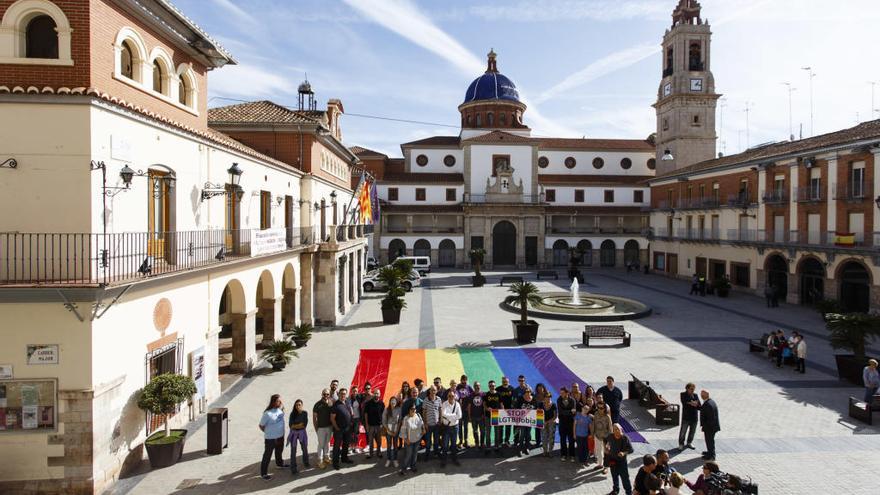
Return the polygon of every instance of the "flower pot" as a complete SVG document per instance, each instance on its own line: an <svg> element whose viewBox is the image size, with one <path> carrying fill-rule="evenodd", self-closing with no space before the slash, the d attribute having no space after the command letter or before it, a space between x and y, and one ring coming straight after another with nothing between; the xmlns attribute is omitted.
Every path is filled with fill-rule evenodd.
<svg viewBox="0 0 880 495"><path fill-rule="evenodd" d="M528 320L528 323L524 324L519 320L512 320L512 323L514 338L518 344L527 344L536 342L539 324L533 320Z"/></svg>
<svg viewBox="0 0 880 495"><path fill-rule="evenodd" d="M187 433L186 429L172 429L170 438L164 436L164 430L158 432L150 436L145 442L145 447L147 451L150 464L152 468L161 468L171 466L177 463L181 459Z"/></svg>
<svg viewBox="0 0 880 495"><path fill-rule="evenodd" d="M383 324L395 324L399 323L400 319L401 309L390 309L382 308L382 318Z"/></svg>
<svg viewBox="0 0 880 495"><path fill-rule="evenodd" d="M274 371L279 371L283 370L286 366L286 362L284 361L273 361L271 362L270 362L272 367Z"/></svg>
<svg viewBox="0 0 880 495"><path fill-rule="evenodd" d="M867 361L872 358L866 356L864 359L857 359L853 354L844 355L836 353L835 358L839 378L847 381L855 385L864 386L862 377L864 368L867 364Z"/></svg>
<svg viewBox="0 0 880 495"><path fill-rule="evenodd" d="M298 338L293 338L293 341L297 348L304 347L306 346L309 339L307 338L302 339Z"/></svg>
<svg viewBox="0 0 880 495"><path fill-rule="evenodd" d="M481 276L471 276L473 288L474 287L480 287L484 285L486 280L484 276L480 275Z"/></svg>

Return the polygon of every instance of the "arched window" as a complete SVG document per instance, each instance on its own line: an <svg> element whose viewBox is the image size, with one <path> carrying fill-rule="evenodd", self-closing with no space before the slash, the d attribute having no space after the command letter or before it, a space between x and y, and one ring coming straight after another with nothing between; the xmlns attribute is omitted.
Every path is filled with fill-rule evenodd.
<svg viewBox="0 0 880 495"><path fill-rule="evenodd" d="M154 91L159 93L166 94L167 92L167 85L165 82L166 76L166 71L162 63L158 59L153 61L153 78L152 87Z"/></svg>
<svg viewBox="0 0 880 495"><path fill-rule="evenodd" d="M178 85L178 99L179 103L183 105L187 105L187 85L185 79L181 78Z"/></svg>
<svg viewBox="0 0 880 495"><path fill-rule="evenodd" d="M481 114L477 113L475 119L475 126L477 127L481 127L482 125L481 118Z"/></svg>
<svg viewBox="0 0 880 495"><path fill-rule="evenodd" d="M29 22L26 29L26 58L59 59L58 50L58 37L56 31L56 23L49 15L38 15Z"/></svg>
<svg viewBox="0 0 880 495"><path fill-rule="evenodd" d="M488 112L487 115L487 126L490 127L494 127L494 115L492 112Z"/></svg>
<svg viewBox="0 0 880 495"><path fill-rule="evenodd" d="M689 49L689 71L703 71L703 64L701 60L701 46L699 42L691 42Z"/></svg>
<svg viewBox="0 0 880 495"><path fill-rule="evenodd" d="M466 125L469 127L471 124L471 115L469 114L467 114L466 119Z"/></svg>
<svg viewBox="0 0 880 495"><path fill-rule="evenodd" d="M673 70L673 59L674 61L673 52L673 47L668 47L666 53L666 68L663 75L666 76L672 74Z"/></svg>
<svg viewBox="0 0 880 495"><path fill-rule="evenodd" d="M507 126L507 122L506 113L504 113L502 112L499 116L499 124L501 127L505 127Z"/></svg>
<svg viewBox="0 0 880 495"><path fill-rule="evenodd" d="M134 80L134 63L135 59L134 54L135 53L129 41L123 41L120 51L120 69L123 76Z"/></svg>

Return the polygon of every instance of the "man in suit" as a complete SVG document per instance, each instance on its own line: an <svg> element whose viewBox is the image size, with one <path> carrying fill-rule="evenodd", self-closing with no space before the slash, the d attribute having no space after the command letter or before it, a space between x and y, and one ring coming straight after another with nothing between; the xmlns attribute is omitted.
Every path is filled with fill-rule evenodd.
<svg viewBox="0 0 880 495"><path fill-rule="evenodd" d="M700 421L702 429L704 433L707 451L703 452L703 459L710 460L715 460L715 435L720 429L719 415L717 405L714 400L710 398L709 392L705 390L701 390L700 395L703 402L700 408Z"/></svg>

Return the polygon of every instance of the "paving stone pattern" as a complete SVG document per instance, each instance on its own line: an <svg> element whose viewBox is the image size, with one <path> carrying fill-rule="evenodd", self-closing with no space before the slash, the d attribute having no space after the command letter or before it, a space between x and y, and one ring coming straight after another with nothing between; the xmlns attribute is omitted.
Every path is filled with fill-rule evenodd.
<svg viewBox="0 0 880 495"><path fill-rule="evenodd" d="M688 283L650 275L610 270L586 272L590 291L635 298L653 307L652 317L623 323L632 336L631 348L585 349L579 344L583 323L542 320L537 346L549 346L579 376L600 385L607 374L614 375L625 389L630 372L650 383L672 402L688 380L711 391L720 408L721 431L717 438L718 461L724 471L749 475L760 484L760 494L845 493L851 495L877 493L875 474L880 466L880 429L855 422L846 415L847 397L862 391L837 381L833 356L820 317L810 309L784 304L779 308L766 308L762 298L734 292L730 298L688 296ZM144 460L139 473L117 483L112 494L348 493L361 492L440 494L463 493L570 493L603 494L611 490L611 479L591 470L534 455L523 459L465 456L460 467L441 468L434 462L419 465L419 474L402 477L382 463L355 455L356 464L341 471L308 469L296 476L273 467L275 478L267 482L257 476L263 444L257 423L271 393L280 393L289 411L295 399L302 398L309 409L332 378L349 383L361 348L417 348L421 343L439 347L466 346L513 346L511 315L498 307L507 289L496 285L501 273L487 273L490 282L482 288L469 287L469 272L453 271L430 274L430 282L406 296L408 304L399 325L382 326L378 294L369 294L339 328L318 331L297 359L281 373L258 372L239 381L219 402L230 409L230 447L221 455L207 456L204 420L193 423L183 460L173 467L151 471ZM749 353L746 341L778 326L804 331L808 340L807 374L796 374L789 366L779 370L764 357ZM631 401L624 401L624 414L651 443L638 445L629 463L634 477L641 454L676 447L678 428L656 427L650 414ZM696 451L675 452L671 464L693 481L700 472L702 439L698 434ZM568 289L566 280L535 282L543 290ZM310 427L310 448L313 453L316 438Z"/></svg>

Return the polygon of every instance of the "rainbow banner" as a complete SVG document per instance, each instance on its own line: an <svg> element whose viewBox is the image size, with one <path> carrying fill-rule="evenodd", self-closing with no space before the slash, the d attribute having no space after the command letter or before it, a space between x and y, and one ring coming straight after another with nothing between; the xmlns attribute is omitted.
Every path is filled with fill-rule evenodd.
<svg viewBox="0 0 880 495"><path fill-rule="evenodd" d="M532 389L539 383L543 383L556 400L560 387L571 388L573 383L578 383L583 391L589 385L566 366L550 348L503 348L499 349L481 348L462 349L362 349L351 385L362 387L369 380L374 390L379 389L385 402L391 395L399 392L402 382L406 381L412 386L416 378L420 378L430 384L435 377L440 377L445 387L453 379L457 382L464 373L469 377L469 385L479 381L484 392L488 389L488 381L493 380L500 386L502 376L507 376L515 387L517 376L524 375ZM624 417L619 421L632 441L646 443L644 439Z"/></svg>

